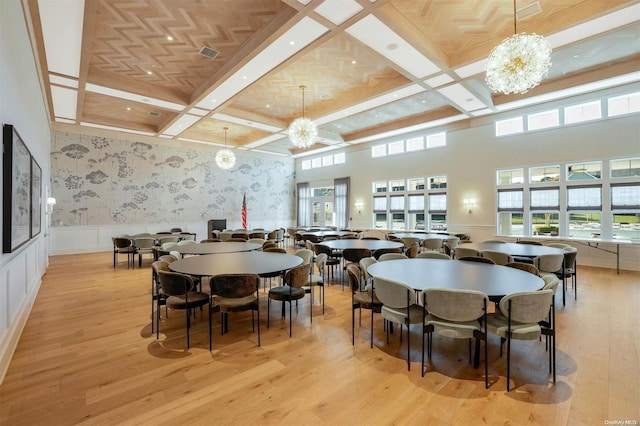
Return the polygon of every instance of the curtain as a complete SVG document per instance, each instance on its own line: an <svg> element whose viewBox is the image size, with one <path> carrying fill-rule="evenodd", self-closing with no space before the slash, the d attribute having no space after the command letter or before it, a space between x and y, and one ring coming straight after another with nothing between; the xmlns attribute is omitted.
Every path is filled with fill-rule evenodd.
<svg viewBox="0 0 640 426"><path fill-rule="evenodd" d="M350 187L350 180L349 176L344 178L339 178L334 180L334 206L336 218L336 225L338 229L345 229L349 227L350 211L349 195Z"/></svg>
<svg viewBox="0 0 640 426"><path fill-rule="evenodd" d="M308 182L297 183L298 204L297 213L297 226L302 227L310 226L310 216L309 212L310 204L310 188Z"/></svg>

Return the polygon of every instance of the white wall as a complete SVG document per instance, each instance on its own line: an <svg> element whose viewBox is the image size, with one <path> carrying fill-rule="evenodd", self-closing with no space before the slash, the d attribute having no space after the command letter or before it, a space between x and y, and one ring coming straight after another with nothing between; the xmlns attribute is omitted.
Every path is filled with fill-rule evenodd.
<svg viewBox="0 0 640 426"><path fill-rule="evenodd" d="M347 151L346 164L302 171L300 161L296 164L296 181L315 183L334 176L351 176L352 227L363 229L372 228L372 181L446 175L448 180L448 228L450 232L469 233L476 242L496 236L496 195L495 174L498 169L556 164L586 160L600 160L640 156L640 118L636 115L607 119L581 124L499 138L494 137L494 116L474 119L442 129L431 129L414 134L422 135L447 129L447 146L428 150L372 159L370 147L393 139L359 145ZM579 263L614 268L616 264L616 255L573 242L579 250ZM622 245L620 260L622 269L640 270L640 245ZM475 198L476 204L471 215L462 203L465 198ZM358 200L365 203L361 213L356 212L353 205ZM523 110L502 114L499 118L521 115ZM616 251L616 245L601 243L600 248ZM598 95L588 94L574 99L575 103ZM624 90L640 90L640 84L628 85ZM566 104L566 100L549 104L549 108Z"/></svg>
<svg viewBox="0 0 640 426"><path fill-rule="evenodd" d="M3 124L13 124L28 148L41 166L43 173L43 187L48 185L50 173L49 159L50 141L50 133L46 111L33 57L20 0L1 0L0 5L0 118ZM42 216L43 232L13 253L0 255L0 382L2 381L40 285L47 263L47 251L45 223L43 209Z"/></svg>

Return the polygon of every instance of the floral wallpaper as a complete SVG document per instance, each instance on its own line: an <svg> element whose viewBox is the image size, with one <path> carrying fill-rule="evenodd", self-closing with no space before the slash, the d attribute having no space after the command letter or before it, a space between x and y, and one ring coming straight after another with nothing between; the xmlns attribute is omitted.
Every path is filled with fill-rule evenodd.
<svg viewBox="0 0 640 426"><path fill-rule="evenodd" d="M290 221L293 216L294 160L268 156L255 156L250 153L236 152L236 165L230 170L223 170L215 166L216 149L206 149L197 145L187 149L163 144L154 144L59 132L54 132L51 153L51 194L57 201L52 218L52 226L173 223L205 222L210 219L225 218L229 221L239 220L243 195L246 191L249 221L276 222Z"/></svg>

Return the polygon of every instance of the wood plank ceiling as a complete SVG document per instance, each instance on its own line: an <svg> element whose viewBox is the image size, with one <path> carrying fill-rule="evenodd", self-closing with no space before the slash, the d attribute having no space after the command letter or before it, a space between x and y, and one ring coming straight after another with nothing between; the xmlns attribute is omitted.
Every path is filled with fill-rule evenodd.
<svg viewBox="0 0 640 426"><path fill-rule="evenodd" d="M506 109L513 100L523 101L578 85L624 76L625 82L636 81L640 62L640 2L621 0L521 0L517 3L518 15L535 12L516 21L517 32L534 32L547 36L554 48L552 69L544 83L524 95L506 96L492 94L484 81L484 61L493 47L514 33L513 2L502 0L101 0L89 1L23 0L54 129L89 133L96 128L188 141L224 144L224 126L229 127L227 142L230 146L290 156L301 156L372 140L385 135L457 121ZM305 85L305 115L316 121L320 130L319 142L304 152L293 149L285 133L290 122L302 114L301 85ZM218 52L213 59L198 54L203 46Z"/></svg>

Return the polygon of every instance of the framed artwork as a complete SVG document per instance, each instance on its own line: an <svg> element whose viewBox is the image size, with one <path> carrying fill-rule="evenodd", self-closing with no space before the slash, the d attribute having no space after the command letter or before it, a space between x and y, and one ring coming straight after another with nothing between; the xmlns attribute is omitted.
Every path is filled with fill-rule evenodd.
<svg viewBox="0 0 640 426"><path fill-rule="evenodd" d="M31 155L27 147L13 126L5 124L3 130L3 253L11 253L30 239L31 217Z"/></svg>
<svg viewBox="0 0 640 426"><path fill-rule="evenodd" d="M41 232L42 202L42 171L36 160L32 156L31 161L31 221L31 238L35 237Z"/></svg>

